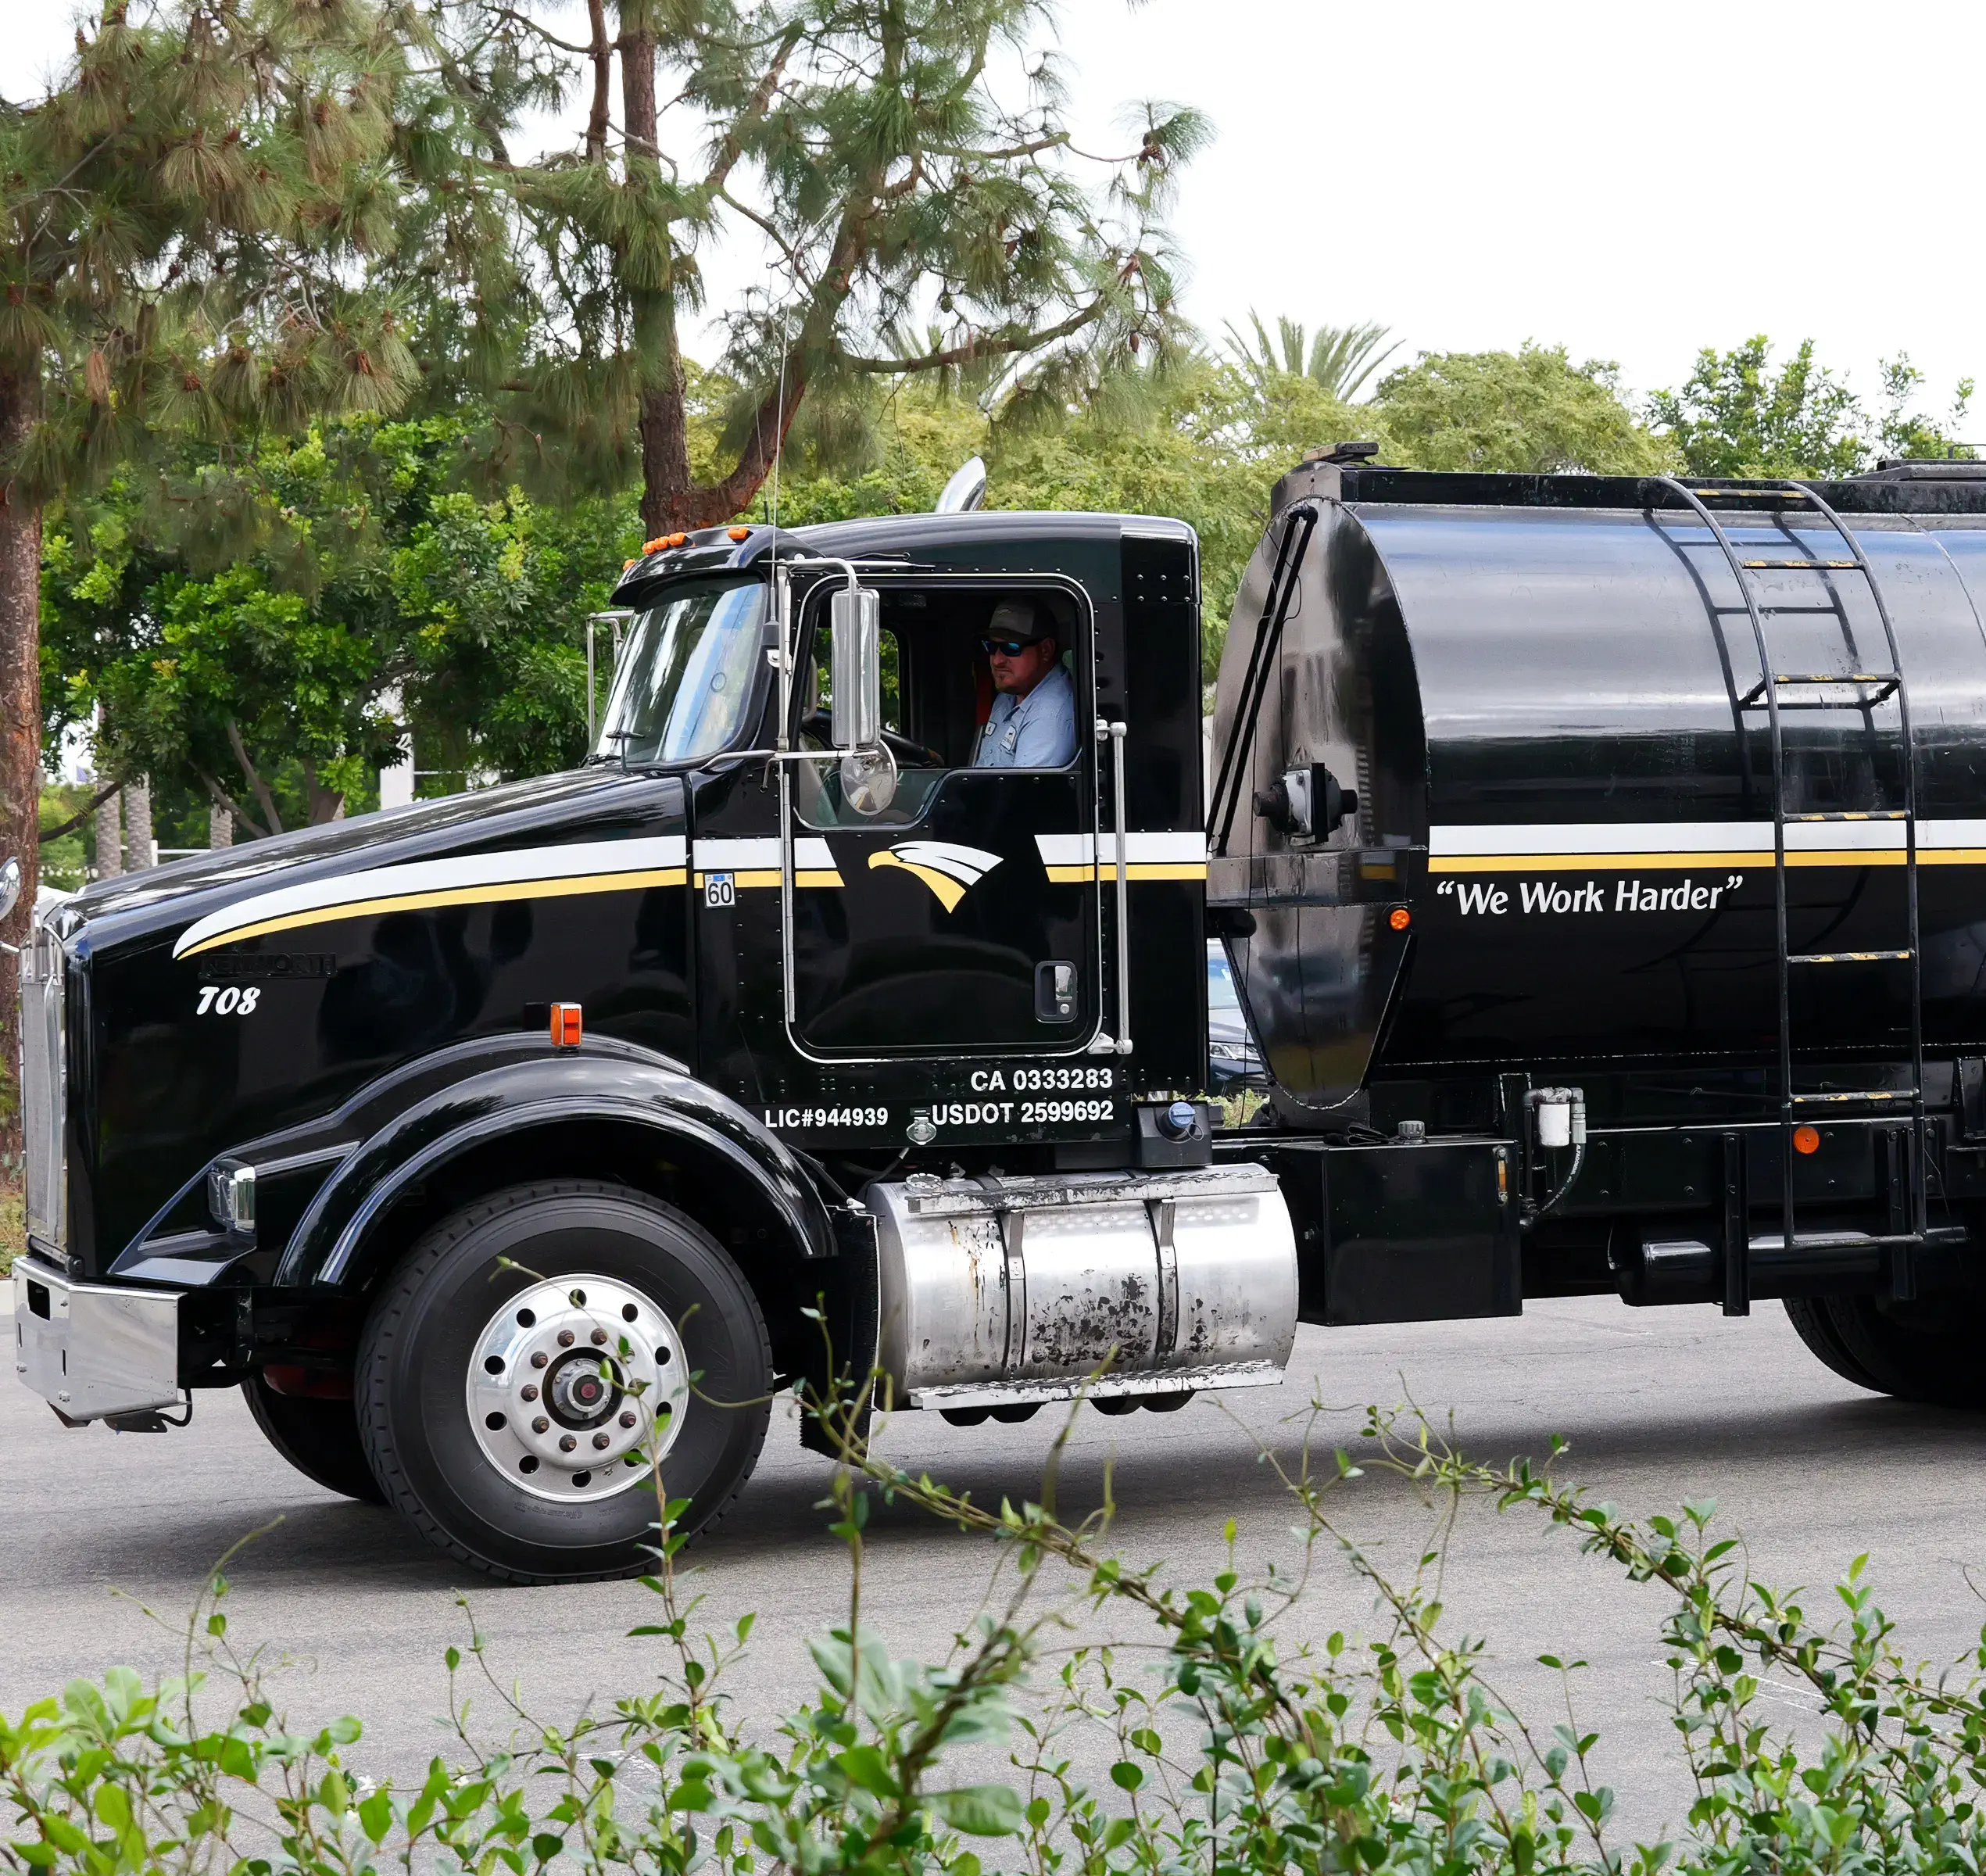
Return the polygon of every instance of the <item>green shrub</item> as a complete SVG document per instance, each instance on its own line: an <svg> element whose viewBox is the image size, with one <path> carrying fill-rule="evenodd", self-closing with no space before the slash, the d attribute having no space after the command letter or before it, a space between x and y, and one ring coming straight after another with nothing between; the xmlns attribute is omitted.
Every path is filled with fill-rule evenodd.
<svg viewBox="0 0 1986 1876"><path fill-rule="evenodd" d="M721 1685L752 1625L698 1637L665 1514L649 1624L665 1665L659 1691L629 1694L564 1730L533 1723L485 1669L480 1641L448 1656L459 1750L402 1791L365 1778L356 1720L294 1735L277 1717L255 1656L234 1649L218 1570L195 1617L188 1675L149 1688L128 1669L70 1688L0 1728L0 1785L14 1813L0 1863L20 1873L356 1876L376 1871L642 1872L1035 1872L1036 1876L1248 1876L1283 1871L1537 1876L1572 1868L1646 1876L1666 1863L1706 1876L1977 1871L1985 1724L1975 1659L1936 1680L1906 1663L1857 1563L1837 1588L1844 1614L1823 1628L1791 1599L1747 1581L1706 1505L1637 1524L1519 1462L1501 1470L1473 1465L1415 1422L1373 1413L1367 1462L1416 1480L1444 1520L1469 1495L1546 1522L1658 1595L1676 1685L1676 1738L1700 1794L1675 1845L1614 1846L1612 1793L1587 1778L1594 1735L1527 1724L1490 1687L1479 1645L1447 1639L1435 1594L1439 1550L1405 1584L1390 1581L1351 1545L1344 1553L1377 1596L1377 1633L1308 1649L1280 1646L1276 1620L1303 1595L1308 1569L1247 1581L1232 1564L1206 1584L1169 1589L1104 1552L1106 1514L1073 1529L1042 1505L989 1508L878 1462L850 1434L860 1416L839 1409L828 1416L844 1436L833 1528L852 1559L848 1618L812 1645L819 1690L767 1741L734 1730ZM864 1523L875 1497L916 1505L1004 1551L1003 1599L938 1666L896 1659L861 1613ZM1049 1619L1029 1612L1050 1570L1072 1570L1089 1599L1142 1611L1162 1644L1162 1670L1129 1679L1108 1650L1080 1650L1060 1667L1051 1724L1025 1717L1013 1696L1030 1678ZM1305 1459L1283 1473L1308 1548L1336 1543L1329 1498L1361 1473L1345 1455L1316 1470ZM1798 1744L1759 1718L1756 1698L1767 1673L1804 1681L1822 1712ZM492 1752L471 1735L461 1677L481 1673L529 1745ZM1065 1754L1073 1726L1103 1727L1115 1744L1108 1788L1084 1789ZM960 1783L951 1770L961 1749L1006 1741L1013 1781Z"/></svg>

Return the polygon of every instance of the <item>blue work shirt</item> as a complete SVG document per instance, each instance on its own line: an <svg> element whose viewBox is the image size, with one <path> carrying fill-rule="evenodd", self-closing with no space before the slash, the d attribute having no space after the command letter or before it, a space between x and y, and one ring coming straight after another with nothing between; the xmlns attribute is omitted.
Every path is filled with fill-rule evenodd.
<svg viewBox="0 0 1986 1876"><path fill-rule="evenodd" d="M1074 687L1066 671L1059 664L1052 667L1025 697L997 692L980 738L973 767L1061 768L1072 760L1076 749Z"/></svg>

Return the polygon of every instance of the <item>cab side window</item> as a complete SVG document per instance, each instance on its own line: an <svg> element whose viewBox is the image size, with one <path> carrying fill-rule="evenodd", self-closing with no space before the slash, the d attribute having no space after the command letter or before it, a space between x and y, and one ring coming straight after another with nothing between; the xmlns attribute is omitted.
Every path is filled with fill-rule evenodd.
<svg viewBox="0 0 1986 1876"><path fill-rule="evenodd" d="M836 766L828 761L796 764L796 800L802 821L813 826L908 825L920 818L946 775L973 766L1061 768L1073 763L1078 743L1076 606L1066 593L1040 588L884 586L882 591L882 723L900 777L896 800L879 815L858 815L843 804ZM793 732L802 748L830 747L831 677L825 607L816 601L796 696ZM1017 728L1013 703L1002 706L1001 678L1013 684L1012 667L1029 658L1040 695Z"/></svg>

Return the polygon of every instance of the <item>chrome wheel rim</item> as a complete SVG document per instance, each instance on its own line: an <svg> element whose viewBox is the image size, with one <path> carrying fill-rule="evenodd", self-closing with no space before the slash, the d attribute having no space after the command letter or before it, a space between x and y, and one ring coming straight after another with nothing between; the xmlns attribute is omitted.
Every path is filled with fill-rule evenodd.
<svg viewBox="0 0 1986 1876"><path fill-rule="evenodd" d="M578 1273L535 1283L510 1299L490 1318L474 1345L467 1377L467 1403L472 1430L484 1457L507 1481L535 1496L567 1503L609 1498L651 1480L650 1465L672 1447L689 1400L689 1365L675 1326L653 1301L624 1282L596 1274Z"/></svg>

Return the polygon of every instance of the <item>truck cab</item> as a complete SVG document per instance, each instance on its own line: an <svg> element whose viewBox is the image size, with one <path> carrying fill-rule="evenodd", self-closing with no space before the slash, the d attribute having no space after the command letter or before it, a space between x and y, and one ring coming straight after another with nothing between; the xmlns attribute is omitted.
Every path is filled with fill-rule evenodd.
<svg viewBox="0 0 1986 1876"><path fill-rule="evenodd" d="M626 628L594 752L581 768L281 836L92 887L41 919L22 975L30 1253L16 1264L18 1369L66 1420L151 1430L175 1423L203 1388L238 1387L280 1451L333 1489L392 1502L464 1563L521 1579L581 1577L641 1567L660 1474L692 1528L718 1516L751 1471L776 1390L875 1384L896 1407L1014 1418L1080 1391L1123 1408L1279 1379L1296 1320L1294 1243L1274 1178L1254 1165L1215 1165L1207 1076L1197 545L1183 524L1134 517L972 514L690 533L649 543L614 593ZM995 700L988 646L996 615L1032 625L1074 699L1073 736L1054 762L982 762Z"/></svg>

